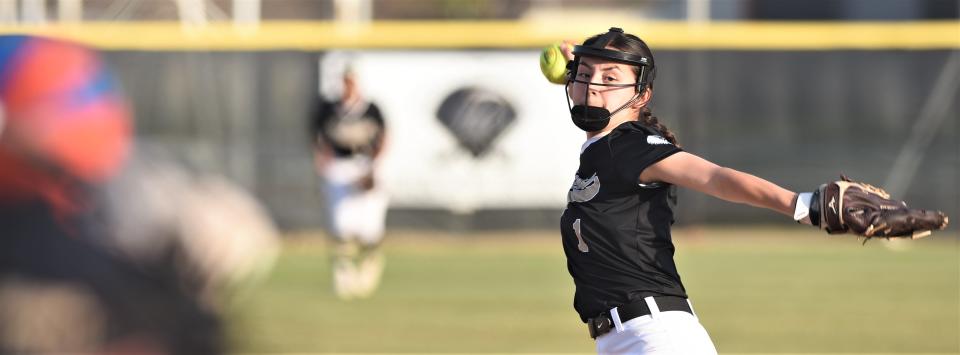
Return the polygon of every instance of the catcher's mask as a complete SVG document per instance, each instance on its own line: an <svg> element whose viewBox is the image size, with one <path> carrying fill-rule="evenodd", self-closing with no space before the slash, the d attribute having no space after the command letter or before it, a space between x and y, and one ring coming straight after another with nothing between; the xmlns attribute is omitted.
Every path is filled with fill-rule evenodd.
<svg viewBox="0 0 960 355"><path fill-rule="evenodd" d="M622 29L614 27L590 44L576 45L573 50L574 59L567 63L568 77L565 87L567 94L567 101L574 124L579 128L588 132L600 131L608 125L611 116L637 102L641 97L643 92L654 79L655 73L653 58L607 48L614 39L625 36ZM594 57L639 67L636 83L618 84L595 83L577 78L581 57ZM586 104L591 90L591 86L610 87L635 87L636 93L631 99L612 112L602 107L590 106ZM573 106L570 95L574 95L570 85L585 84L583 104Z"/></svg>

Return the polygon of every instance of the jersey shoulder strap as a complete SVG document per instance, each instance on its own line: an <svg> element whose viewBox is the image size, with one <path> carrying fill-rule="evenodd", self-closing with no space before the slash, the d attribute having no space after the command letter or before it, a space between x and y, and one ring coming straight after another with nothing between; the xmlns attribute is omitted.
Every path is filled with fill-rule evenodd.
<svg viewBox="0 0 960 355"><path fill-rule="evenodd" d="M611 138L621 135L635 133L640 133L644 135L654 135L659 136L662 134L654 128L644 124L638 121L631 121L620 125L611 132Z"/></svg>

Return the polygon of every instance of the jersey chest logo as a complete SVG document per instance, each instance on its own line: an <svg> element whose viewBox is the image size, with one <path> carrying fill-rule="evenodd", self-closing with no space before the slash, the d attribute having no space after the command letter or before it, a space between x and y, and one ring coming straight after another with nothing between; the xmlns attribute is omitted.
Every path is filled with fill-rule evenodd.
<svg viewBox="0 0 960 355"><path fill-rule="evenodd" d="M596 196L600 188L600 180L595 172L590 178L582 179L579 175L575 175L575 179L571 188L568 194L568 202L587 202Z"/></svg>
<svg viewBox="0 0 960 355"><path fill-rule="evenodd" d="M379 128L373 120L365 117L360 118L347 118L337 121L329 127L331 138L339 144L345 146L353 148L360 147L370 144L374 141L378 132Z"/></svg>

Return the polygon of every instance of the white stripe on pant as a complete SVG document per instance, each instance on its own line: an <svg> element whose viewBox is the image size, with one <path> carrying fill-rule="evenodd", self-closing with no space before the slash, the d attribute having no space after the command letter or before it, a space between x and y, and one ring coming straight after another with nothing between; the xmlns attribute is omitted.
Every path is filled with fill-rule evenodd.
<svg viewBox="0 0 960 355"><path fill-rule="evenodd" d="M598 354L630 354L653 355L716 355L717 352L709 336L695 315L681 311L671 311L661 312L651 296L644 299L653 314L640 317L621 323L619 319L612 320L622 325L595 340Z"/></svg>

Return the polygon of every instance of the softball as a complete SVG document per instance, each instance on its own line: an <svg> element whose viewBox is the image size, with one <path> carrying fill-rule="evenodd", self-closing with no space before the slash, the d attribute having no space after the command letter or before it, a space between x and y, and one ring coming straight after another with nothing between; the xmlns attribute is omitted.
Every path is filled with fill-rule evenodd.
<svg viewBox="0 0 960 355"><path fill-rule="evenodd" d="M544 48L540 57L540 67L543 74L548 81L555 84L564 84L566 81L566 60L560 47L560 43L554 43Z"/></svg>

